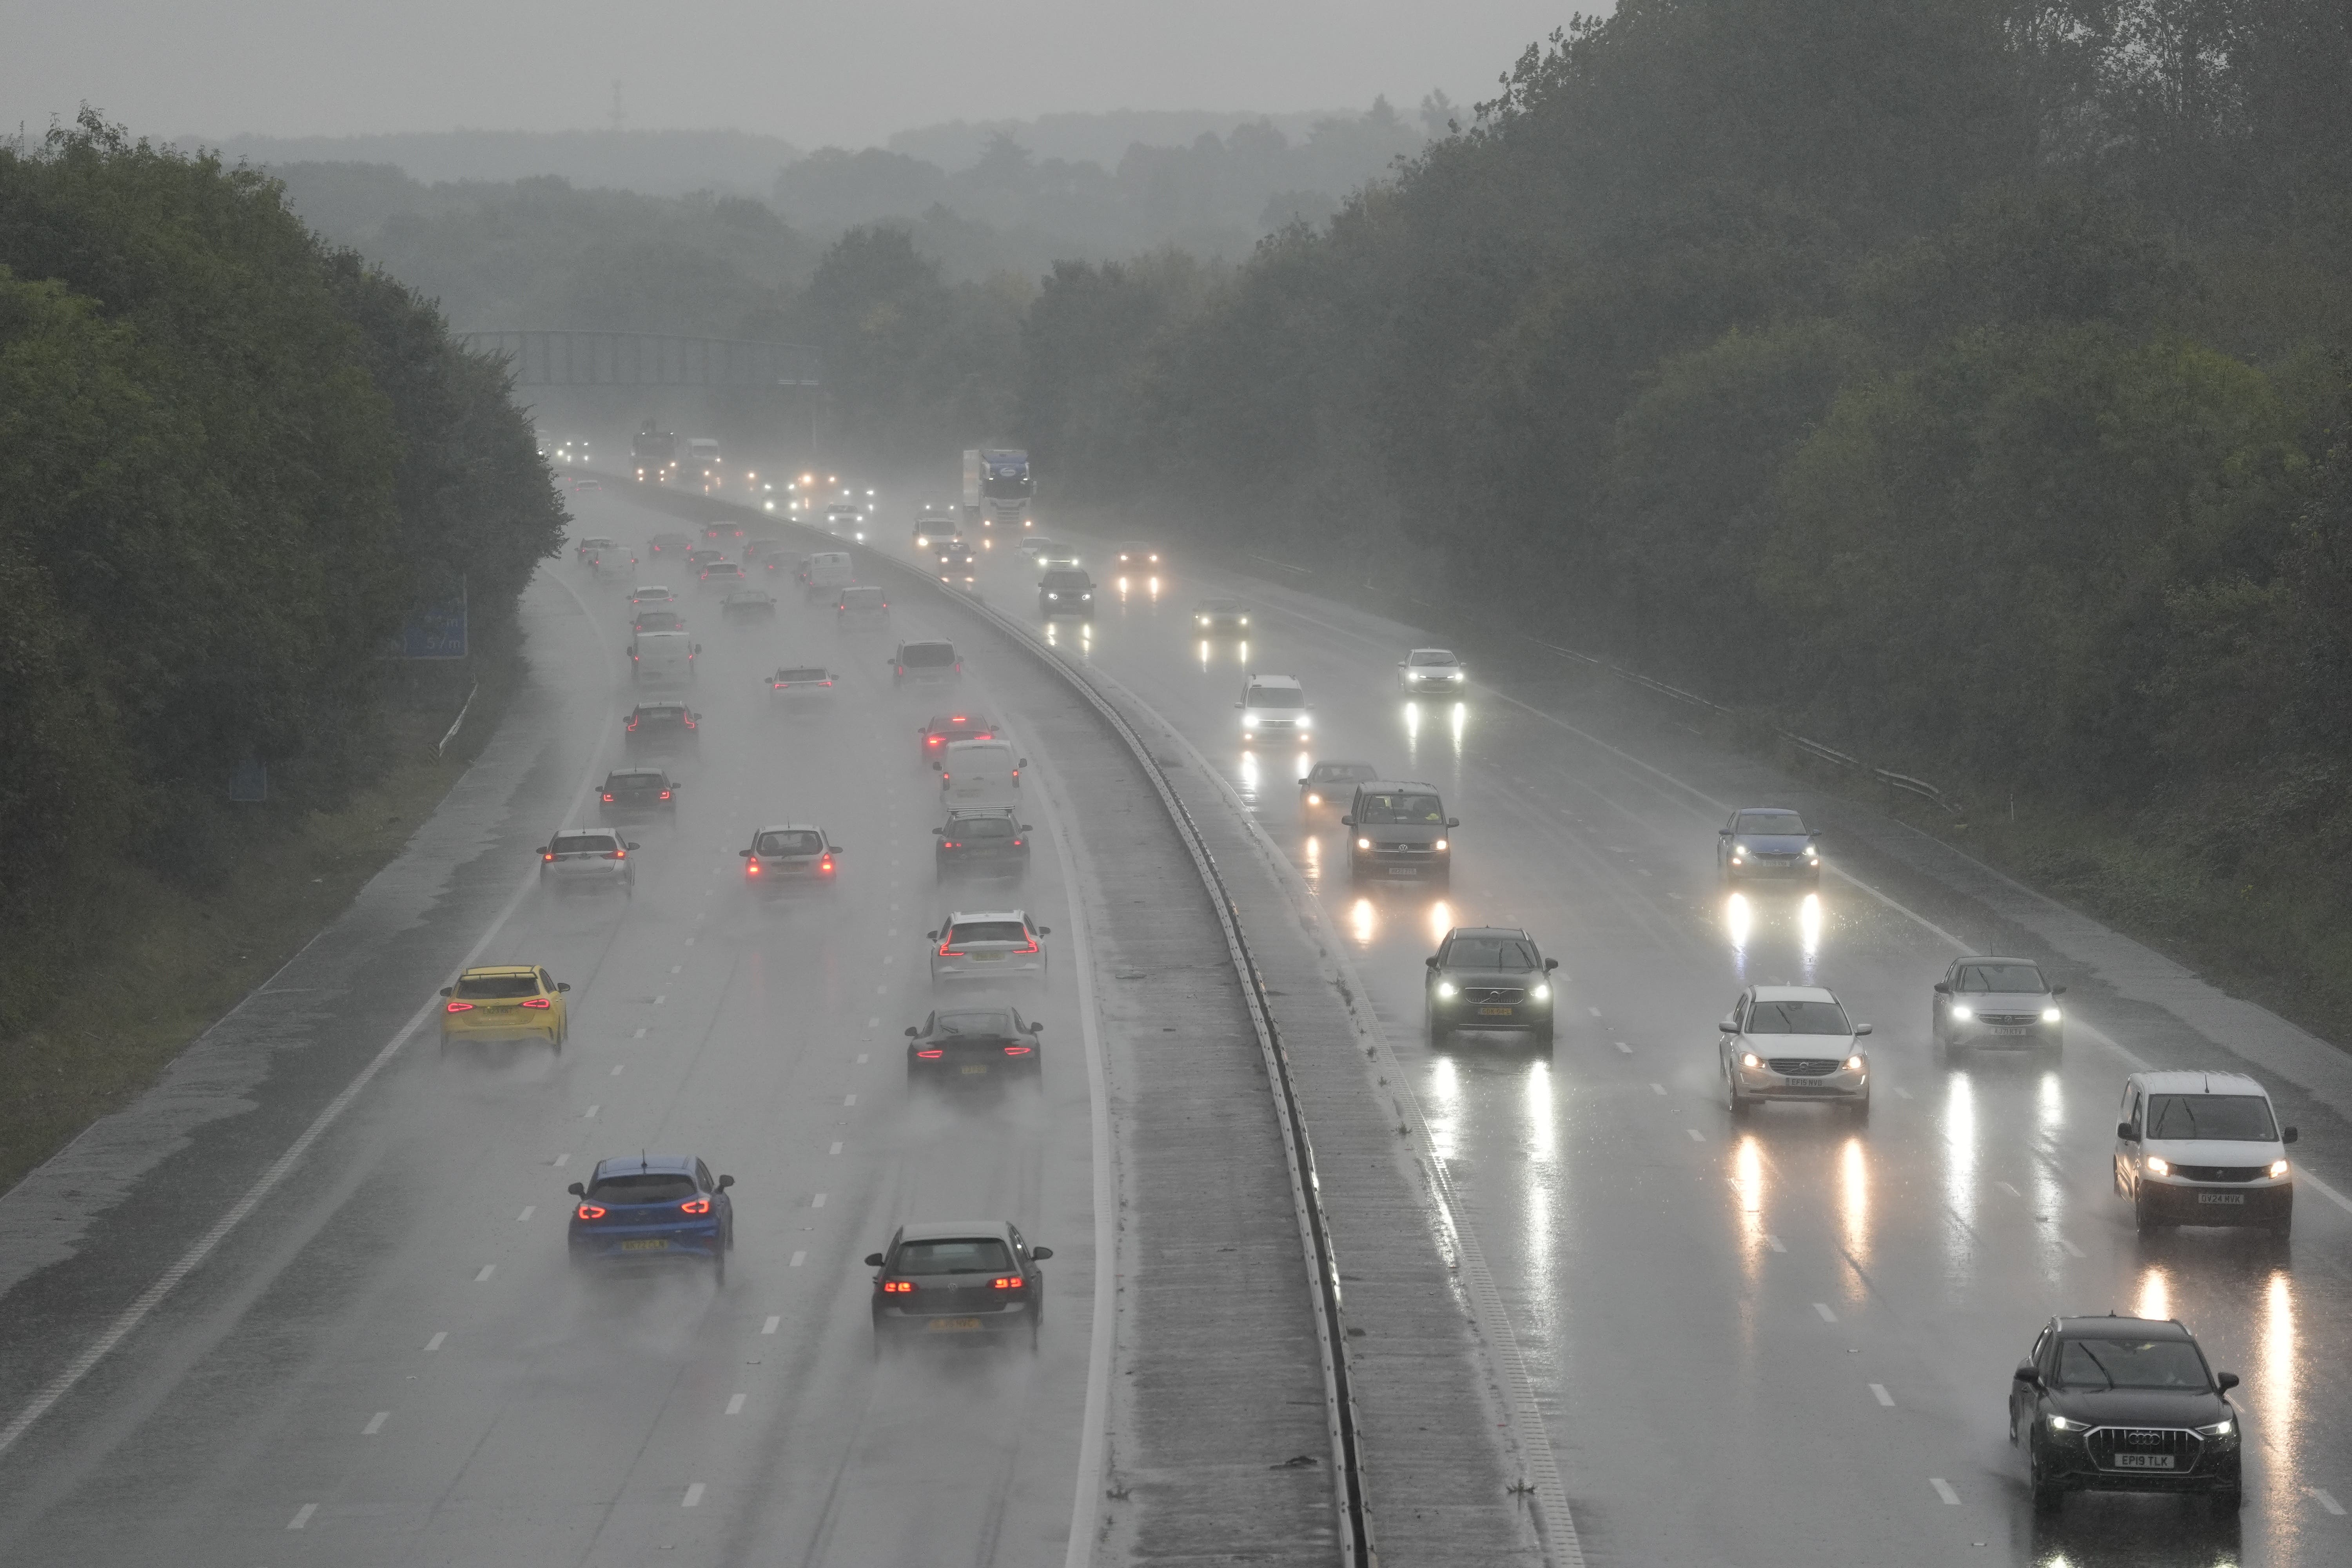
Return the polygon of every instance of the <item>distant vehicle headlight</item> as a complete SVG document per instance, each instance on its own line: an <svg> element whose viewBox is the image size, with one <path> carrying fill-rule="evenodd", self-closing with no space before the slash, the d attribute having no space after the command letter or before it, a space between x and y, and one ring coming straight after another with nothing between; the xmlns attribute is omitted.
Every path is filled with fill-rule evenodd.
<svg viewBox="0 0 2352 1568"><path fill-rule="evenodd" d="M1551 992L1548 984L1538 984L1532 987L1529 993L1532 999L1538 1001L1547 1001L1550 999Z"/></svg>
<svg viewBox="0 0 2352 1568"><path fill-rule="evenodd" d="M1954 1003L1949 1011L1949 1016L1956 1021L1968 1021L1974 1017L1973 1010L1966 1005Z"/></svg>
<svg viewBox="0 0 2352 1568"><path fill-rule="evenodd" d="M1465 672L1457 669L1448 673L1447 679L1458 681L1465 679Z"/></svg>
<svg viewBox="0 0 2352 1568"><path fill-rule="evenodd" d="M2062 1018L2061 1009L2053 1005L2043 1009L2041 1016L2042 1023L2059 1023Z"/></svg>
<svg viewBox="0 0 2352 1568"><path fill-rule="evenodd" d="M1458 989L1453 983L1441 981L1436 987L1437 994L1442 997L1453 997L1458 994Z"/></svg>

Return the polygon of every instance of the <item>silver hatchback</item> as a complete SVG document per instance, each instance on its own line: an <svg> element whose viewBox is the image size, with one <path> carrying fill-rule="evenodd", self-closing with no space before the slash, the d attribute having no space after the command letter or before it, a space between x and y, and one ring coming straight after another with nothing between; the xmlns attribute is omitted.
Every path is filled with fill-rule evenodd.
<svg viewBox="0 0 2352 1568"><path fill-rule="evenodd" d="M1046 980L1048 956L1040 939L1050 933L1050 927L1034 924L1024 910L952 912L940 928L926 934L934 945L929 961L933 984L964 981Z"/></svg>
<svg viewBox="0 0 2352 1568"><path fill-rule="evenodd" d="M581 826L562 828L541 847L540 882L543 889L593 890L617 889L625 894L634 894L635 863L627 857L639 846L624 840L609 829Z"/></svg>

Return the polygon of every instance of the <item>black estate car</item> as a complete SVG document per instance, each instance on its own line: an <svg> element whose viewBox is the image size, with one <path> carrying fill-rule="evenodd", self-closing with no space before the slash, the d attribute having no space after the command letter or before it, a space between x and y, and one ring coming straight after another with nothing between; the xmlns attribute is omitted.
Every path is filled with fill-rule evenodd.
<svg viewBox="0 0 2352 1568"><path fill-rule="evenodd" d="M1052 1257L1051 1248L1029 1246L1015 1226L1001 1219L915 1223L900 1226L886 1251L868 1255L865 1262L875 1269L872 1310L877 1356L892 1340L909 1334L938 1342L1024 1339L1035 1349L1044 1310L1044 1276L1037 1265Z"/></svg>
<svg viewBox="0 0 2352 1568"><path fill-rule="evenodd" d="M1018 881L1025 878L1030 861L1030 825L1018 821L1013 807L972 807L951 812L942 827L933 830L940 840L935 849L935 877L942 884L953 876L1005 877Z"/></svg>
<svg viewBox="0 0 2352 1568"><path fill-rule="evenodd" d="M608 773L600 791L600 815L605 818L658 811L675 817L678 784L659 767L617 769Z"/></svg>
<svg viewBox="0 0 2352 1568"><path fill-rule="evenodd" d="M2067 1491L2104 1489L2203 1493L2220 1510L2233 1511L2242 1504L2241 1419L2226 1394L2240 1379L2210 1370L2193 1334L2179 1321L2105 1316L2053 1319L2039 1334L2030 1358L2016 1369L2010 1396L2010 1440L2025 1450L2034 1503L2044 1510L2058 1507Z"/></svg>

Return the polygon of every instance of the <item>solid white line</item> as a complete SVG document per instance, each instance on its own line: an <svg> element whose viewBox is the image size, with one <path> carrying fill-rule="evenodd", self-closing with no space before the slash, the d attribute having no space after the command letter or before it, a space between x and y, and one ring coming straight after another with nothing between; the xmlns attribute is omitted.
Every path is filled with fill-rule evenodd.
<svg viewBox="0 0 2352 1568"><path fill-rule="evenodd" d="M802 1266L806 1257L805 1250L796 1250L792 1254L788 1266L795 1268ZM771 1319L772 1323L775 1321Z"/></svg>
<svg viewBox="0 0 2352 1568"><path fill-rule="evenodd" d="M1867 1385L1881 1406L1893 1407L1895 1402L1891 1394L1883 1384L1873 1383Z"/></svg>
<svg viewBox="0 0 2352 1568"><path fill-rule="evenodd" d="M1960 1500L1956 1491L1946 1480L1940 1478L1930 1478L1930 1483L1945 1504L1957 1506Z"/></svg>
<svg viewBox="0 0 2352 1568"><path fill-rule="evenodd" d="M425 1352L437 1352L446 1342L448 1337L447 1331L442 1331L434 1333L424 1347Z"/></svg>
<svg viewBox="0 0 2352 1568"><path fill-rule="evenodd" d="M705 1484L698 1481L689 1485L686 1489L681 1506L687 1508L693 1508L699 1505L705 1491Z"/></svg>
<svg viewBox="0 0 2352 1568"><path fill-rule="evenodd" d="M2005 1181L1996 1181L1996 1185L2013 1197L2021 1197L2021 1193L2012 1185Z"/></svg>
<svg viewBox="0 0 2352 1568"><path fill-rule="evenodd" d="M2310 1185L2333 1203L2348 1213L2352 1213L2352 1200L2299 1165L2294 1171L2294 1181Z"/></svg>
<svg viewBox="0 0 2352 1568"><path fill-rule="evenodd" d="M530 1220L535 1212L535 1205L527 1205L518 1214L518 1222L526 1222Z"/></svg>
<svg viewBox="0 0 2352 1568"><path fill-rule="evenodd" d="M1815 1302L1812 1307L1824 1322L1833 1323L1838 1321L1835 1313L1826 1303Z"/></svg>
<svg viewBox="0 0 2352 1568"><path fill-rule="evenodd" d="M746 1394L739 1393L731 1396L727 1405L725 1413L730 1415L740 1414L743 1408L747 1398Z"/></svg>
<svg viewBox="0 0 2352 1568"><path fill-rule="evenodd" d="M815 1194L811 1204L813 1209L824 1207L827 1194L822 1192Z"/></svg>
<svg viewBox="0 0 2352 1568"><path fill-rule="evenodd" d="M1768 1246L1772 1252L1785 1254L1786 1248L1780 1238L1775 1235L1768 1234L1765 1237Z"/></svg>
<svg viewBox="0 0 2352 1568"><path fill-rule="evenodd" d="M772 1315L766 1318L761 1331L762 1335L772 1336L776 1333L781 1322L781 1316Z"/></svg>
<svg viewBox="0 0 2352 1568"><path fill-rule="evenodd" d="M2332 1515L2340 1517L2345 1515L2346 1510L2326 1489L2316 1486L2305 1488L2305 1492L2320 1504L2326 1511Z"/></svg>
<svg viewBox="0 0 2352 1568"><path fill-rule="evenodd" d="M286 1527L288 1531L297 1531L305 1529L320 1506L314 1501L301 1506Z"/></svg>
<svg viewBox="0 0 2352 1568"><path fill-rule="evenodd" d="M375 1413L363 1427L362 1436L374 1436L381 1432L389 1416L390 1411L380 1411Z"/></svg>
<svg viewBox="0 0 2352 1568"><path fill-rule="evenodd" d="M482 1267L475 1277L475 1282L484 1282L490 1279L496 1268L496 1264L488 1264Z"/></svg>

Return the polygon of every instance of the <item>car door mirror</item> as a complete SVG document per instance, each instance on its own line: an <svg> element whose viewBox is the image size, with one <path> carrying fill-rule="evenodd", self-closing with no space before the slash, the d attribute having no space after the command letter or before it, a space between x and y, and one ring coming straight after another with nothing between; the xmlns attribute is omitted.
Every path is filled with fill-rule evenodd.
<svg viewBox="0 0 2352 1568"><path fill-rule="evenodd" d="M1044 1027L1044 1024L1033 1022L1025 1026L1025 1032L1033 1036L1037 1036L1042 1034Z"/></svg>
<svg viewBox="0 0 2352 1568"><path fill-rule="evenodd" d="M559 993L568 993L571 987L568 983L558 983L554 989Z"/></svg>
<svg viewBox="0 0 2352 1568"><path fill-rule="evenodd" d="M1351 827L1355 826L1355 820L1351 815L1344 815L1340 819L1341 826Z"/></svg>
<svg viewBox="0 0 2352 1568"><path fill-rule="evenodd" d="M1440 958L1435 955L1432 955L1424 960L1426 968L1434 971L1440 967Z"/></svg>
<svg viewBox="0 0 2352 1568"><path fill-rule="evenodd" d="M735 1184L735 1178L730 1174L722 1173L718 1178L714 1191L722 1192L731 1188Z"/></svg>
<svg viewBox="0 0 2352 1568"><path fill-rule="evenodd" d="M2069 988L2063 984L2052 986L2050 993L2053 996L2058 996L2065 994Z"/></svg>
<svg viewBox="0 0 2352 1568"><path fill-rule="evenodd" d="M454 988L452 987L444 987L439 990L438 994L445 998L452 996Z"/></svg>
<svg viewBox="0 0 2352 1568"><path fill-rule="evenodd" d="M866 1265L877 1268L882 1267L885 1261L884 1255L879 1252L867 1254L864 1260Z"/></svg>
<svg viewBox="0 0 2352 1568"><path fill-rule="evenodd" d="M1545 959L1544 967L1547 973L1556 971L1559 966L1559 962L1556 959Z"/></svg>
<svg viewBox="0 0 2352 1568"><path fill-rule="evenodd" d="M640 844L634 842L628 842L625 841L625 848L629 851L637 851L640 847Z"/></svg>
<svg viewBox="0 0 2352 1568"><path fill-rule="evenodd" d="M2038 1369L2030 1362L2023 1362L2019 1364L2013 1375L2015 1383L2039 1387L2042 1380Z"/></svg>
<svg viewBox="0 0 2352 1568"><path fill-rule="evenodd" d="M2282 1144L2291 1144L2296 1142L2299 1137L2299 1130L2294 1126L2287 1126L2282 1130L2281 1140Z"/></svg>
<svg viewBox="0 0 2352 1568"><path fill-rule="evenodd" d="M836 857L845 852L845 847L837 845L830 845L826 852Z"/></svg>
<svg viewBox="0 0 2352 1568"><path fill-rule="evenodd" d="M1242 708L1245 705L1241 701L1237 701L1234 705L1237 710Z"/></svg>
<svg viewBox="0 0 2352 1568"><path fill-rule="evenodd" d="M2135 1142L2138 1141L2137 1132L2132 1123L2128 1121L2121 1121L2116 1124L2116 1136L2119 1141Z"/></svg>
<svg viewBox="0 0 2352 1568"><path fill-rule="evenodd" d="M568 1184L566 1190L568 1194L576 1196L584 1196L584 1186L583 1183L574 1182Z"/></svg>
<svg viewBox="0 0 2352 1568"><path fill-rule="evenodd" d="M1730 827L1718 828L1718 836L1722 837L1729 837L1733 836L1733 831Z"/></svg>
<svg viewBox="0 0 2352 1568"><path fill-rule="evenodd" d="M739 850L739 858L747 858L751 857L753 852L749 848Z"/></svg>
<svg viewBox="0 0 2352 1568"><path fill-rule="evenodd" d="M1737 1034L1738 1027L1736 1015L1726 1015L1718 1023L1718 1032L1725 1034Z"/></svg>
<svg viewBox="0 0 2352 1568"><path fill-rule="evenodd" d="M926 941L935 941L940 940L940 932L936 930L926 932Z"/></svg>
<svg viewBox="0 0 2352 1568"><path fill-rule="evenodd" d="M943 837L947 829L943 827L932 829L933 837Z"/></svg>
<svg viewBox="0 0 2352 1568"><path fill-rule="evenodd" d="M1458 828L1460 825L1459 819L1450 817L1445 820L1445 825L1449 830Z"/></svg>
<svg viewBox="0 0 2352 1568"><path fill-rule="evenodd" d="M1040 925L1034 928L1040 936L1051 934L1052 930L1050 926Z"/></svg>
<svg viewBox="0 0 2352 1568"><path fill-rule="evenodd" d="M1019 759L1016 764L1016 768L1021 769L1025 769L1030 765L1029 761L1025 756Z"/></svg>
<svg viewBox="0 0 2352 1568"><path fill-rule="evenodd" d="M2217 1390L2224 1393L2240 1385L2242 1380L2237 1373L2231 1372L2221 1372L2216 1374L2215 1382Z"/></svg>
<svg viewBox="0 0 2352 1568"><path fill-rule="evenodd" d="M537 847L534 852L540 853L543 856L549 856L551 852L549 846L543 845Z"/></svg>
<svg viewBox="0 0 2352 1568"><path fill-rule="evenodd" d="M1874 1033L1874 1025L1867 1023L1863 1023L1855 1026L1853 1033L1857 1037L1870 1035Z"/></svg>
<svg viewBox="0 0 2352 1568"><path fill-rule="evenodd" d="M695 644L692 647L692 652L698 655L702 651L702 645Z"/></svg>
<svg viewBox="0 0 2352 1568"><path fill-rule="evenodd" d="M1034 831L1033 825L1023 823L1019 825L1020 831L1025 832L1031 832Z"/></svg>
<svg viewBox="0 0 2352 1568"><path fill-rule="evenodd" d="M682 781L670 781L667 787L674 794L683 789Z"/></svg>
<svg viewBox="0 0 2352 1568"><path fill-rule="evenodd" d="M1030 1251L1033 1260L1041 1262L1051 1258L1055 1254L1050 1247L1033 1247Z"/></svg>
<svg viewBox="0 0 2352 1568"><path fill-rule="evenodd" d="M1932 988L1935 993L1948 995L1951 989L1949 982L1937 982Z"/></svg>

